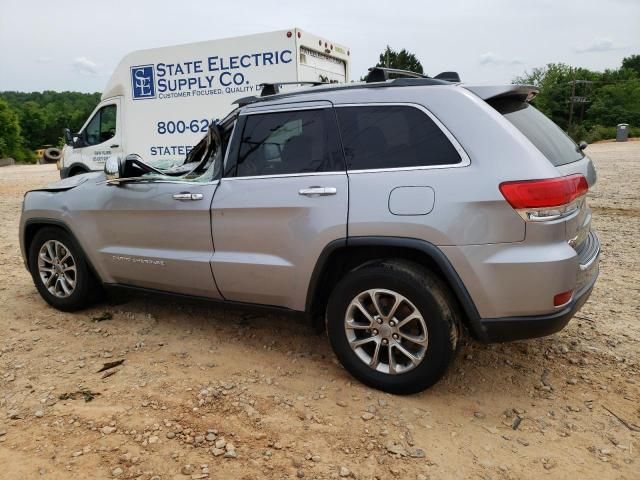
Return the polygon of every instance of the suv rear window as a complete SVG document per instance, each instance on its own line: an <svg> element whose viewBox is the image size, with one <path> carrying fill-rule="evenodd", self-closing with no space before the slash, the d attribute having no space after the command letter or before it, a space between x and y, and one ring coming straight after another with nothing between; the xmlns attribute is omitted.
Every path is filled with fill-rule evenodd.
<svg viewBox="0 0 640 480"><path fill-rule="evenodd" d="M580 160L585 156L572 139L552 121L529 103L513 98L492 99L489 103L533 143L536 148L555 166L560 166Z"/></svg>
<svg viewBox="0 0 640 480"><path fill-rule="evenodd" d="M336 108L348 170L367 169L379 169L457 164L461 162L461 158L457 151L442 131L428 115L414 107L389 105L391 106L361 106Z"/></svg>

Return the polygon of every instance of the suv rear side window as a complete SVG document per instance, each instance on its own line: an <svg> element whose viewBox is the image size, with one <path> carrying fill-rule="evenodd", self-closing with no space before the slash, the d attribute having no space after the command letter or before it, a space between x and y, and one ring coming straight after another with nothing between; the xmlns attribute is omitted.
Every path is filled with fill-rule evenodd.
<svg viewBox="0 0 640 480"><path fill-rule="evenodd" d="M489 103L533 143L536 148L555 166L560 166L580 160L585 156L569 136L564 133L557 125L542 113L525 101L511 98L495 99Z"/></svg>
<svg viewBox="0 0 640 480"><path fill-rule="evenodd" d="M318 109L247 115L239 149L236 177L268 175L276 175L336 171L345 170L344 163L337 138L337 128L331 110Z"/></svg>
<svg viewBox="0 0 640 480"><path fill-rule="evenodd" d="M408 106L364 106L340 107L336 108L348 169L353 170L445 165L461 163L461 158L457 151L446 136L430 117L417 108Z"/></svg>

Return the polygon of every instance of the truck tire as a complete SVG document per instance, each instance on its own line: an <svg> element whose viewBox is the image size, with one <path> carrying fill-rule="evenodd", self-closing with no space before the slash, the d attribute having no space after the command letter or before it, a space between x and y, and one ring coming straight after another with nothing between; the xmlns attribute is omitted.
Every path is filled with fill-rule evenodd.
<svg viewBox="0 0 640 480"><path fill-rule="evenodd" d="M435 384L445 373L455 354L459 333L460 320L456 305L446 285L436 276L422 266L402 260L387 260L362 266L350 272L339 281L329 299L326 314L327 331L333 350L344 367L356 378L367 385L393 394L409 394L419 392Z"/></svg>
<svg viewBox="0 0 640 480"><path fill-rule="evenodd" d="M71 177L89 172L90 171L82 167L73 167L69 172L68 177Z"/></svg>
<svg viewBox="0 0 640 480"><path fill-rule="evenodd" d="M100 298L102 291L101 286L89 268L84 254L73 238L65 231L59 228L51 227L45 227L38 231L34 237L29 248L29 268L34 282L40 294L46 302L57 309L64 311L75 311L89 306Z"/></svg>

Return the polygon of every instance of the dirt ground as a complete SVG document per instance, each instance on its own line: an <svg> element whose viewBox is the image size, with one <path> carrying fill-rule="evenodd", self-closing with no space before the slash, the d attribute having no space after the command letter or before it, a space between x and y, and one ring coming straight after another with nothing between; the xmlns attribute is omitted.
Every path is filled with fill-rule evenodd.
<svg viewBox="0 0 640 480"><path fill-rule="evenodd" d="M466 339L445 379L428 391L409 397L390 396L357 383L337 363L324 336L316 336L305 322L288 317L250 314L236 309L141 296L72 314L57 312L41 301L21 260L18 243L18 224L23 192L58 178L55 166L9 166L0 170L0 479L132 478L151 479L358 478L435 479L458 478L498 479L549 478L640 479L640 142L592 144L588 150L599 172L599 182L589 196L602 245L601 275L591 299L564 331L548 338L489 346ZM99 371L106 362L125 360L109 377Z"/></svg>

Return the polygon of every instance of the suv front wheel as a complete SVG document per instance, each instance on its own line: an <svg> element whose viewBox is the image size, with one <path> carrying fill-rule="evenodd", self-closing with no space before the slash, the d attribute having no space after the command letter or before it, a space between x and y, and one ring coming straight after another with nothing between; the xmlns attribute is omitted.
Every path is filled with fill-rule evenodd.
<svg viewBox="0 0 640 480"><path fill-rule="evenodd" d="M326 322L329 339L335 353L342 364L355 378L372 387L392 393L407 394L419 392L433 385L442 377L455 354L459 324L454 304L446 287L439 279L426 269L410 262L389 260L360 267L344 276L333 291L328 302Z"/></svg>
<svg viewBox="0 0 640 480"><path fill-rule="evenodd" d="M29 268L35 284L42 297L52 306L63 311L74 311L87 307L96 301L101 293L101 287L90 270L82 250L68 233L58 228L52 227L45 227L38 231L34 237L29 249Z"/></svg>

